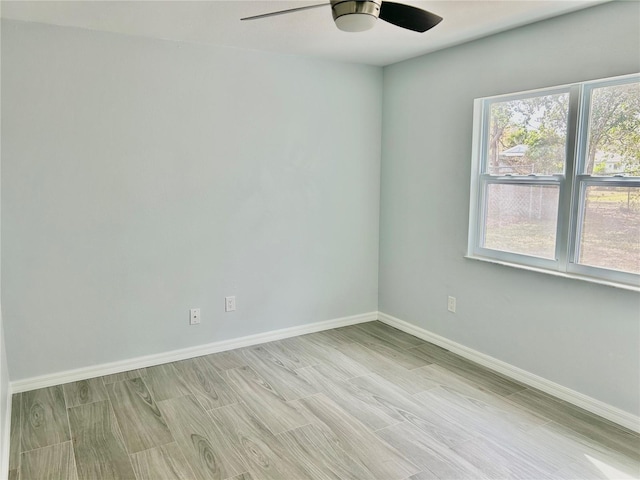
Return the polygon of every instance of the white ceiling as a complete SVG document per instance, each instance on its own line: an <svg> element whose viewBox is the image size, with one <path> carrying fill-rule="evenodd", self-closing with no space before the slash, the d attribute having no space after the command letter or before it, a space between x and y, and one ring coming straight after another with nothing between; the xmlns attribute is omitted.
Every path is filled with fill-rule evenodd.
<svg viewBox="0 0 640 480"><path fill-rule="evenodd" d="M327 59L383 66L505 30L600 3L604 0L577 0L565 1L545 0L531 1L509 0L496 1L476 0L459 1L455 0L396 0L436 13L445 20L433 29L421 34L399 28L379 20L372 30L359 33L346 33L338 30L333 23L330 6L252 21L239 21L241 17L319 3L324 1L279 0L259 1L251 0L208 1L2 1L0 15L5 18L172 40L202 43L301 55L308 55Z"/></svg>

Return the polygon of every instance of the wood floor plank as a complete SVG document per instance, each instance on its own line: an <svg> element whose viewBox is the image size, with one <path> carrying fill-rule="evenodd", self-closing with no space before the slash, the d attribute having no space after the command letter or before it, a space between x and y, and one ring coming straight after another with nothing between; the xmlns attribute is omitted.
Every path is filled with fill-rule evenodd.
<svg viewBox="0 0 640 480"><path fill-rule="evenodd" d="M349 456L339 445L331 441L322 429L315 425L310 424L278 435L285 447L296 460L305 463L307 471L312 474L313 478L319 478L351 480L372 478L372 472Z"/></svg>
<svg viewBox="0 0 640 480"><path fill-rule="evenodd" d="M144 381L156 402L187 395L192 393L188 387L183 375L178 371L174 363L168 363L152 367L146 368L146 374Z"/></svg>
<svg viewBox="0 0 640 480"><path fill-rule="evenodd" d="M43 480L78 480L71 442L70 440L66 442L30 451L22 454L21 465L20 469L21 475L24 479Z"/></svg>
<svg viewBox="0 0 640 480"><path fill-rule="evenodd" d="M248 364L263 378L269 378L269 382L275 390L287 400L294 400L317 393L317 389L300 376L296 371L289 368L285 365L269 351L261 346L249 347L242 349L242 353Z"/></svg>
<svg viewBox="0 0 640 480"><path fill-rule="evenodd" d="M433 362L415 355L409 350L398 346L394 343L390 342L386 339L376 336L371 333L364 327L360 328L355 328L348 333L349 337L353 339L355 342L365 346L387 358L391 359L399 365L407 369L412 369L427 365Z"/></svg>
<svg viewBox="0 0 640 480"><path fill-rule="evenodd" d="M521 455L521 451L513 449L513 445L507 442L501 443L495 443L478 438L452 448L455 452L490 478L529 479L535 480L552 478L551 473L541 466L539 461Z"/></svg>
<svg viewBox="0 0 640 480"><path fill-rule="evenodd" d="M222 480L248 471L248 466L231 440L232 432L227 431L220 423L213 420L207 413L194 396L185 396L159 402L159 407L174 437L193 473L195 478L202 480Z"/></svg>
<svg viewBox="0 0 640 480"><path fill-rule="evenodd" d="M634 433L593 414L573 405L534 389L529 389L509 396L508 400L534 412L540 414L557 423L567 427L577 433L585 436L600 444L622 453L636 460L640 460L640 435Z"/></svg>
<svg viewBox="0 0 640 480"><path fill-rule="evenodd" d="M379 340L372 336L368 339L369 335L367 332L362 332L364 338L357 342L374 351L392 360L402 367L403 367L409 370L431 364L431 362L415 355L409 350L405 350L383 340Z"/></svg>
<svg viewBox="0 0 640 480"><path fill-rule="evenodd" d="M130 380L123 380L107 385L107 391L126 447L129 453L133 453L173 442L173 438L159 409L144 381L140 378L134 378Z"/></svg>
<svg viewBox="0 0 640 480"><path fill-rule="evenodd" d="M560 458L555 462L563 466L558 470L583 470L590 472L599 465L601 469L609 470L615 476L621 478L640 478L640 460L626 455L589 437L580 434L562 425L552 422L528 432L527 438L530 442L542 445L550 452L544 456Z"/></svg>
<svg viewBox="0 0 640 480"><path fill-rule="evenodd" d="M181 361L176 363L176 367L181 374L186 385L205 409L207 410L238 402L238 397L221 376L215 366L211 364L207 357L197 357L192 359Z"/></svg>
<svg viewBox="0 0 640 480"><path fill-rule="evenodd" d="M230 350L207 355L205 356L207 361L220 373L226 370L246 366L246 363L237 350Z"/></svg>
<svg viewBox="0 0 640 480"><path fill-rule="evenodd" d="M557 448L558 445L547 441L541 441L532 436L530 432L525 432L512 428L506 434L481 436L470 442L478 452L495 452L499 459L498 464L502 461L509 465L513 463L517 465L521 463L524 469L540 472L546 477L552 477L559 470L570 463L571 457L562 449ZM459 447L465 451L467 443ZM518 459L514 463L513 458ZM458 447L453 448L457 451Z"/></svg>
<svg viewBox="0 0 640 480"><path fill-rule="evenodd" d="M120 381L133 379L136 378L144 378L146 375L146 368L143 368L114 374L106 375L101 377L105 385L106 385Z"/></svg>
<svg viewBox="0 0 640 480"><path fill-rule="evenodd" d="M401 348L409 348L421 345L425 343L423 340L378 321L357 324L356 327L365 331L370 334L397 346Z"/></svg>
<svg viewBox="0 0 640 480"><path fill-rule="evenodd" d="M122 433L125 445L129 453L133 453L169 443L174 440L157 405L141 377L133 379L120 381L107 385L108 395Z"/></svg>
<svg viewBox="0 0 640 480"><path fill-rule="evenodd" d="M164 445L130 455L131 461L137 480L190 480L195 477L178 445L175 442Z"/></svg>
<svg viewBox="0 0 640 480"><path fill-rule="evenodd" d="M408 480L441 480L432 473L433 472L427 471L423 471L411 476ZM466 477L460 477L463 478L468 478ZM452 477L450 478L454 478L456 477Z"/></svg>
<svg viewBox="0 0 640 480"><path fill-rule="evenodd" d="M491 423L509 424L505 427L514 426L523 431L527 431L545 424L549 422L547 418L511 402L506 398L487 391L477 384L438 365L433 364L424 368L428 374L444 391L448 393L452 403L468 409L477 410L476 416L481 415L488 418Z"/></svg>
<svg viewBox="0 0 640 480"><path fill-rule="evenodd" d="M355 360L362 365L367 367L371 373L376 373L391 382L394 383L409 393L414 394L437 386L423 370L426 367L421 367L409 370L397 364L392 360L360 344L354 343L347 345L342 345L338 347L341 352Z"/></svg>
<svg viewBox="0 0 640 480"><path fill-rule="evenodd" d="M251 474L250 472L245 472L245 473L232 477L234 478L227 479L230 480L254 480L254 478Z"/></svg>
<svg viewBox="0 0 640 480"><path fill-rule="evenodd" d="M255 473L257 477L270 480L293 479L301 479L312 478L309 471L290 456L281 441L267 429L254 413L243 404L243 403L230 405L208 412L216 423L224 426L231 436L231 440L249 465L249 470Z"/></svg>
<svg viewBox="0 0 640 480"><path fill-rule="evenodd" d="M330 367L337 377L346 380L371 373L367 368L335 348L324 339L320 334L327 332L318 332L317 334L307 335L303 337L299 337L300 342L311 349L315 349L314 353L320 360L323 365Z"/></svg>
<svg viewBox="0 0 640 480"><path fill-rule="evenodd" d="M368 396L370 401L389 416L398 422L409 422L422 430L436 442L449 446L460 444L472 438L474 434L455 420L455 412L448 413L431 405L419 401L414 397L406 395L403 390L383 378L376 375L371 375L350 380L359 390L359 397Z"/></svg>
<svg viewBox="0 0 640 480"><path fill-rule="evenodd" d="M364 425L343 411L339 406L322 394L321 394L299 400L320 422L316 424L328 435L332 442L338 444L356 461L367 468L372 474L372 478L383 478L388 480L403 479L420 471L416 466L411 463L396 450L370 432Z"/></svg>
<svg viewBox="0 0 640 480"><path fill-rule="evenodd" d="M334 329L318 332L300 337L306 339L312 337L315 342L321 342L326 345L331 347L335 347L339 345L347 345L355 342L342 332L340 328L337 329Z"/></svg>
<svg viewBox="0 0 640 480"><path fill-rule="evenodd" d="M173 438L153 398L146 385L141 378L134 378L130 380L123 380L107 385L108 394L128 452L132 453L172 442Z"/></svg>
<svg viewBox="0 0 640 480"><path fill-rule="evenodd" d="M62 386L56 386L21 393L21 436L22 452L60 443L70 440L69 426Z"/></svg>
<svg viewBox="0 0 640 480"><path fill-rule="evenodd" d="M358 328L358 325L350 325L348 326L340 327L329 331L331 336L338 341L339 344L343 344L358 343L358 338L364 331Z"/></svg>
<svg viewBox="0 0 640 480"><path fill-rule="evenodd" d="M63 385L63 389L67 407L68 408L93 402L105 400L108 398L105 386L103 381L100 377L69 383Z"/></svg>
<svg viewBox="0 0 640 480"><path fill-rule="evenodd" d="M377 435L388 443L396 448L413 463L418 467L424 470L423 475L429 475L425 478L458 479L488 479L482 472L441 442L435 440L423 430L408 422L403 422L377 431Z"/></svg>
<svg viewBox="0 0 640 480"><path fill-rule="evenodd" d="M577 462L566 467L554 473L553 478L555 480L637 480L640 476L640 472L629 474L612 467L606 462L602 463L597 461L587 461L581 462Z"/></svg>
<svg viewBox="0 0 640 480"><path fill-rule="evenodd" d="M534 427L529 421L525 413L523 419L519 419L516 412L503 413L503 411L474 398L469 398L441 387L414 395L414 399L423 405L428 411L423 415L437 415L438 419L442 419L450 424L452 430L459 433L464 432L477 437L484 437L499 441L507 442L517 435ZM443 437L443 442L448 442L448 446L452 447L457 446L460 442Z"/></svg>
<svg viewBox="0 0 640 480"><path fill-rule="evenodd" d="M288 368L294 370L318 364L320 360L314 355L315 349L306 344L298 338L294 337L261 345L268 350Z"/></svg>
<svg viewBox="0 0 640 480"><path fill-rule="evenodd" d="M393 425L403 420L394 412L390 412L378 402L377 396L370 394L367 390L361 389L350 381L342 380L335 374L333 369L325 364L298 370L309 382L318 386L319 390L338 404L341 408L373 430Z"/></svg>
<svg viewBox="0 0 640 480"><path fill-rule="evenodd" d="M20 463L21 441L21 393L11 395L11 417L9 453L9 470L16 470L16 476Z"/></svg>
<svg viewBox="0 0 640 480"><path fill-rule="evenodd" d="M269 429L272 433L277 434L309 423L308 419L292 404L279 394L266 380L261 377L249 366L225 371L227 383L237 392L238 398L242 398L247 405Z"/></svg>
<svg viewBox="0 0 640 480"><path fill-rule="evenodd" d="M83 480L118 479L134 480L135 476L114 414L111 409L109 401L101 401L74 407L69 410L69 417L77 470L79 479Z"/></svg>
<svg viewBox="0 0 640 480"><path fill-rule="evenodd" d="M499 395L506 396L510 395L516 392L524 390L526 386L503 376L477 364L475 364L449 351L430 343L425 342L421 345L409 350L413 354L435 364L437 364L451 371L476 383L481 388Z"/></svg>

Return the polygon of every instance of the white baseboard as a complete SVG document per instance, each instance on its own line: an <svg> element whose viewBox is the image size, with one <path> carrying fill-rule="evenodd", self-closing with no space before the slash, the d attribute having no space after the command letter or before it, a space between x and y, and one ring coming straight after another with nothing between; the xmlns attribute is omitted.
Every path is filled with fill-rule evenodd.
<svg viewBox="0 0 640 480"><path fill-rule="evenodd" d="M23 392L76 381L167 363L219 352L316 332L365 322L378 320L378 311L345 317L251 335L168 352L145 356L44 375L11 382L10 387L13 393Z"/></svg>
<svg viewBox="0 0 640 480"><path fill-rule="evenodd" d="M579 407L635 432L640 433L640 417L573 390L534 374L453 341L407 322L378 311L378 320L398 329L446 349L465 358L524 384L535 388Z"/></svg>

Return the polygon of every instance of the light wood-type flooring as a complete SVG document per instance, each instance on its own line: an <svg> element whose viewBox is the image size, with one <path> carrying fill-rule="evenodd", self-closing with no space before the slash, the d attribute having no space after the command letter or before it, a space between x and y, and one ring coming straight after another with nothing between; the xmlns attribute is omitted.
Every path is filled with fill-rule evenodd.
<svg viewBox="0 0 640 480"><path fill-rule="evenodd" d="M450 352L376 321L138 370L16 394L12 399L10 480L117 479L157 480L170 479L367 479L396 480L513 478L526 479L611 479L640 477L640 436L599 417L473 364Z"/></svg>

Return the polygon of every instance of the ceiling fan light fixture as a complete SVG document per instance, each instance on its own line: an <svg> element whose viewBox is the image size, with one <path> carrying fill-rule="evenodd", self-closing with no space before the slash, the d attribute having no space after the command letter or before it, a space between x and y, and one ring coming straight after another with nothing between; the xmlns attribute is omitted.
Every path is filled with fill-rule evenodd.
<svg viewBox="0 0 640 480"><path fill-rule="evenodd" d="M341 30L347 32L362 32L371 29L375 25L377 18L367 14L350 14L348 15L344 15L335 19L336 26Z"/></svg>
<svg viewBox="0 0 640 480"><path fill-rule="evenodd" d="M330 0L333 18L335 23L340 30L350 32L361 32L371 29L375 24L378 18L395 26L416 32L422 33L436 26L442 21L442 17L422 9L408 5L385 0ZM322 4L310 5L242 18L240 20L253 20L301 11L325 6L330 4L324 3Z"/></svg>
<svg viewBox="0 0 640 480"><path fill-rule="evenodd" d="M371 29L375 24L379 14L382 0L331 0L332 14L337 27L342 31L351 32L361 32Z"/></svg>

